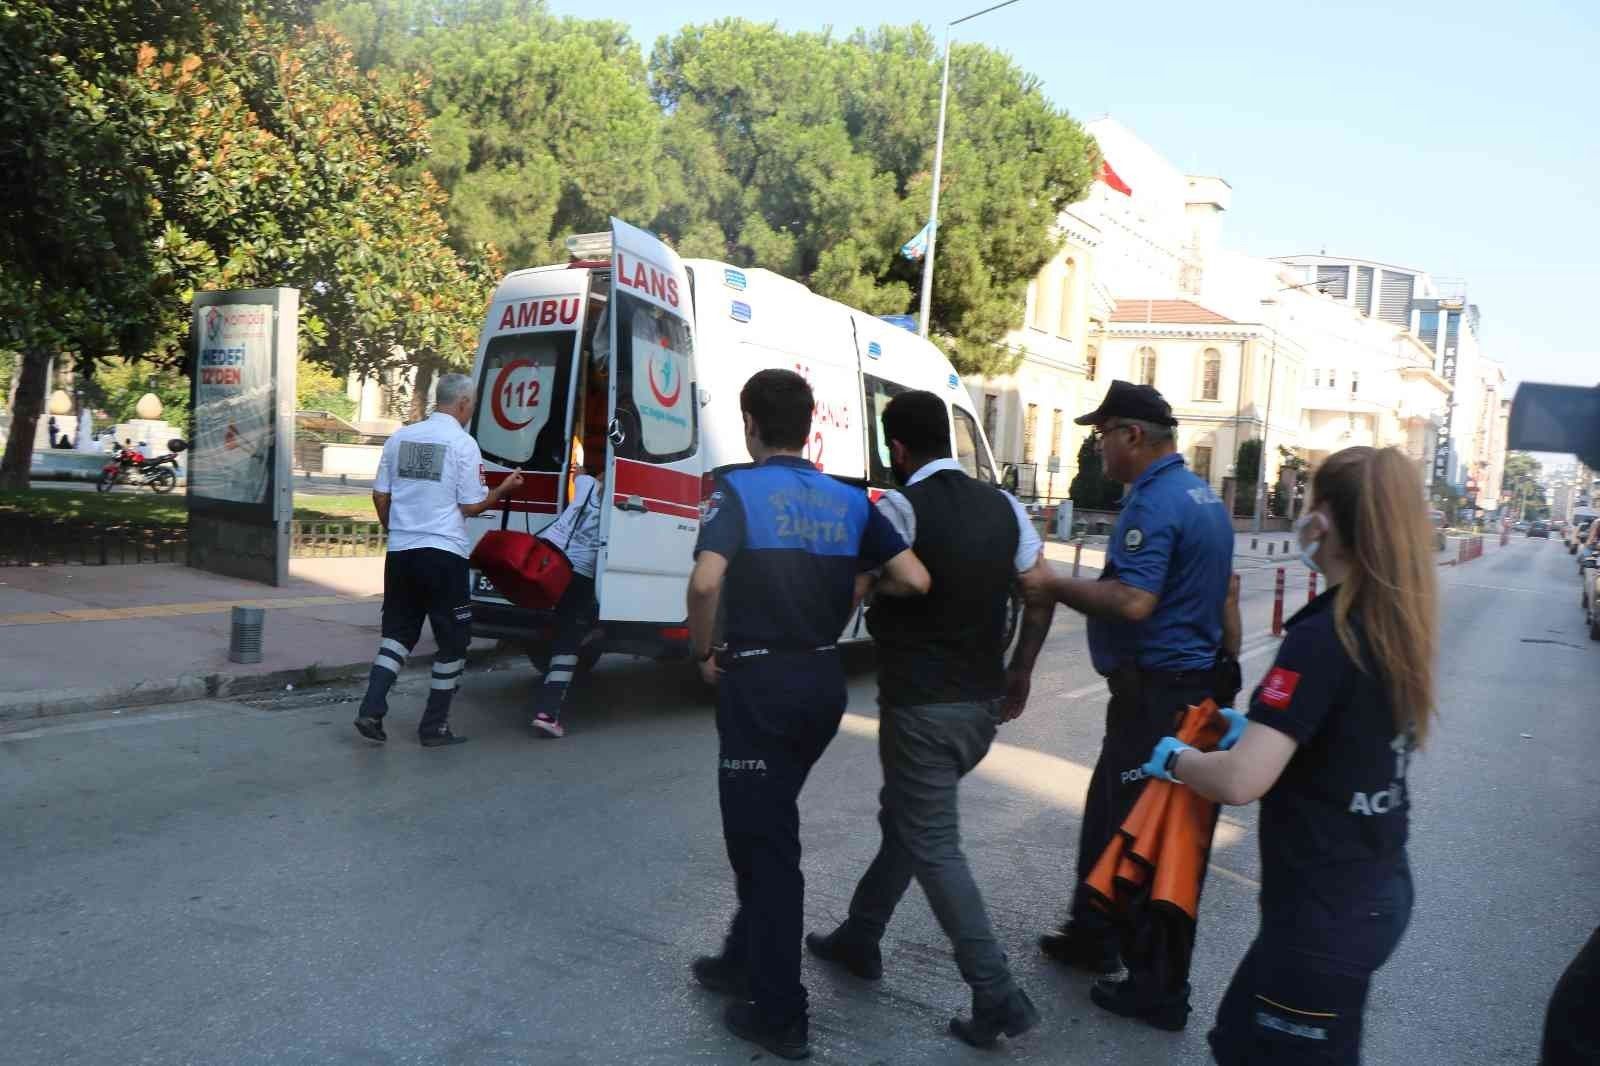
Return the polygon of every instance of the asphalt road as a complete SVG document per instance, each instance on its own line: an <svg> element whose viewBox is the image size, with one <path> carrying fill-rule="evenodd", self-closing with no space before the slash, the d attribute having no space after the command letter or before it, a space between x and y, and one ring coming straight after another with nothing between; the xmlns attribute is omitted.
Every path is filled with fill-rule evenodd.
<svg viewBox="0 0 1600 1066"><path fill-rule="evenodd" d="M387 748L370 747L351 730L350 689L297 693L255 703L195 703L8 728L0 737L0 1060L9 1063L745 1063L753 1049L722 1033L719 1000L688 980L689 958L718 944L733 898L716 819L714 724L692 688L665 666L607 659L575 704L566 741L536 742L525 727L530 672L510 667L470 677L455 720L467 746L425 752L409 736L424 691L409 682L397 695ZM1417 910L1404 944L1374 984L1366 1061L1377 1064L1533 1063L1544 1004L1557 975L1600 917L1600 771L1600 649L1582 631L1574 564L1557 542L1519 541L1466 566L1444 569L1443 714L1435 743L1413 769ZM1029 708L963 788L966 844L1019 977L1046 1014L1042 1027L999 1053L972 1052L943 1034L967 995L925 902L913 887L885 941L886 978L874 986L807 964L818 1063L1206 1063L1204 1036L1225 983L1255 930L1254 809L1227 812L1205 900L1194 971L1196 1013L1187 1032L1167 1035L1103 1014L1087 1000L1087 980L1042 961L1032 940L1058 917L1103 710L1099 685L1087 669L1079 620L1059 617ZM830 928L877 844L873 684L860 670L843 730L815 772L803 800L808 928ZM1266 669L1273 644L1263 638L1271 571L1247 574L1251 681Z"/></svg>

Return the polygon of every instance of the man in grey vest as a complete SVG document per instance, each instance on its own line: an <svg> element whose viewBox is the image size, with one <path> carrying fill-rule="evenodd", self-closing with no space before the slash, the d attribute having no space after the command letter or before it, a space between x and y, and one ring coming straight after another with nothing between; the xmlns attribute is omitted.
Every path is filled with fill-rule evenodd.
<svg viewBox="0 0 1600 1066"><path fill-rule="evenodd" d="M887 493L877 505L912 547L933 578L930 594L917 600L877 599L867 619L879 651L880 757L885 781L880 796L881 848L855 891L847 920L831 934L806 937L812 953L870 981L883 973L879 944L898 902L915 877L954 948L958 967L973 992L973 1017L951 1019L952 1033L973 1046L991 1047L1001 1033L1014 1037L1035 1026L1040 1015L1015 981L992 930L981 895L959 845L958 784L985 756L1000 724L1023 713L1035 660L1049 629L1054 605L1027 608L1009 671L1004 662L1013 582L1047 587L1049 570L1039 538L1019 503L1001 490L969 476L951 456L950 412L943 398L919 390L895 397L881 417L901 491Z"/></svg>

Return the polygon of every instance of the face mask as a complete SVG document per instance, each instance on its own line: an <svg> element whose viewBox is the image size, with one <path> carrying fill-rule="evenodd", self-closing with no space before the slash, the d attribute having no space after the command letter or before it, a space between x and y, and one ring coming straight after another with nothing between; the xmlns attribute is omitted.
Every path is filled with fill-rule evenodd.
<svg viewBox="0 0 1600 1066"><path fill-rule="evenodd" d="M1316 573L1321 573L1322 569L1314 557L1321 547L1322 539L1320 535L1322 530L1321 516L1313 512L1308 512L1295 521L1294 530L1299 539L1298 548L1299 558L1306 567ZM1310 531L1312 538L1308 541L1302 538ZM1317 529L1312 530L1312 524L1315 520Z"/></svg>

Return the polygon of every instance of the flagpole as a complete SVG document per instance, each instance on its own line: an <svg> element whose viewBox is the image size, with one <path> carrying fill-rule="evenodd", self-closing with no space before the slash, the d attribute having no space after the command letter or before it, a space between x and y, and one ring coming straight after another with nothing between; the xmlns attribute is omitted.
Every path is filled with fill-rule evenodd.
<svg viewBox="0 0 1600 1066"><path fill-rule="evenodd" d="M934 261L939 225L939 203L942 174L942 157L945 135L950 64L950 37L954 26L1015 3L1020 0L1006 0L947 23L946 27L938 125L933 169L928 242L924 259L919 318L919 335L926 339L929 335Z"/></svg>
<svg viewBox="0 0 1600 1066"><path fill-rule="evenodd" d="M950 63L950 37L953 23L949 23L946 29L938 127L933 171L928 242L925 254L921 293L919 323L919 335L925 339L929 336L934 261L938 230L938 214L946 117Z"/></svg>

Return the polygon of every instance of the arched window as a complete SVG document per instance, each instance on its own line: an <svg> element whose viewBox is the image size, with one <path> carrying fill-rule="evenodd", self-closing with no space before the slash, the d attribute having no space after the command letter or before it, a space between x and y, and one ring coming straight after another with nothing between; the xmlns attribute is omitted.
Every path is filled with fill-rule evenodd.
<svg viewBox="0 0 1600 1066"><path fill-rule="evenodd" d="M1152 347L1145 346L1140 348L1137 353L1138 380L1141 385L1155 386L1157 367L1157 353Z"/></svg>
<svg viewBox="0 0 1600 1066"><path fill-rule="evenodd" d="M1086 358L1085 362L1086 370L1086 377L1088 381L1092 381L1096 380L1099 354L1098 347L1093 345L1089 345L1086 350Z"/></svg>
<svg viewBox="0 0 1600 1066"><path fill-rule="evenodd" d="M1220 352L1213 348L1208 348L1203 352L1200 383L1200 399L1214 401L1220 399L1220 379L1222 359Z"/></svg>

